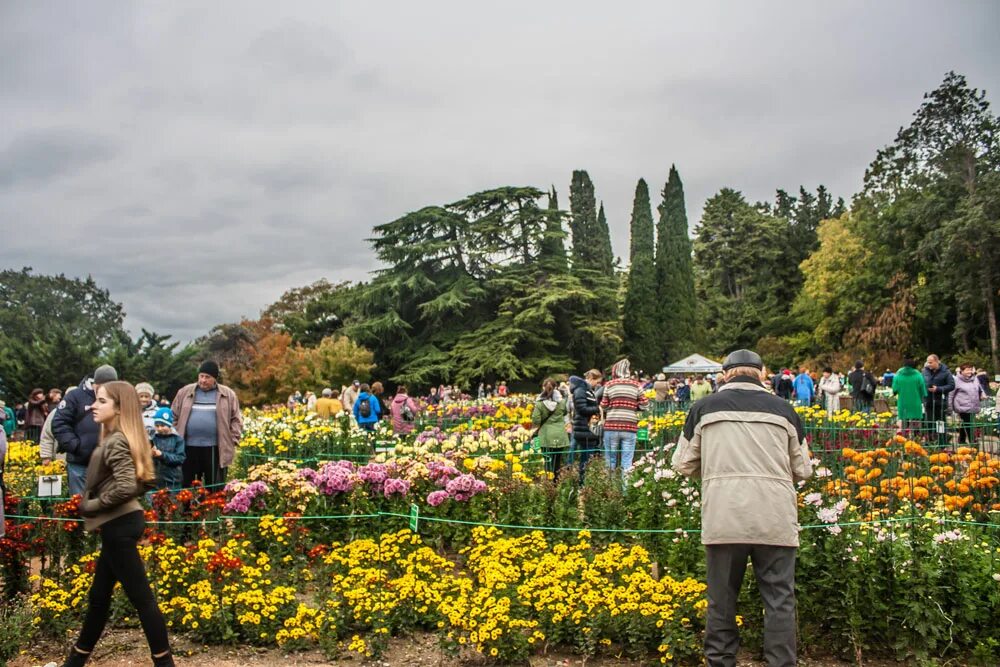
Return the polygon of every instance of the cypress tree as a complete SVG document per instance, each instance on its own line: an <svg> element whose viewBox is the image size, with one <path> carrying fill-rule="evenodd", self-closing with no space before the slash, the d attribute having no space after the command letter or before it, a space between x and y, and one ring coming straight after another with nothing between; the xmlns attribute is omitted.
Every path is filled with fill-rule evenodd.
<svg viewBox="0 0 1000 667"><path fill-rule="evenodd" d="M623 321L624 338L623 349L632 361L633 368L652 373L659 369L662 360L656 328L656 313L657 296L654 259L654 227L648 187L644 179L640 179L636 187L630 226L630 260L624 304Z"/></svg>
<svg viewBox="0 0 1000 667"><path fill-rule="evenodd" d="M572 239L572 270L575 275L581 275L581 271L596 268L595 264L598 254L596 229L597 225L596 202L593 185L587 172L583 170L573 171L570 193L570 230Z"/></svg>
<svg viewBox="0 0 1000 667"><path fill-rule="evenodd" d="M600 270L604 271L606 275L612 275L614 268L614 256L610 238L610 232L605 213L604 205L602 200L599 209L595 231L597 239L598 256L597 261Z"/></svg>
<svg viewBox="0 0 1000 667"><path fill-rule="evenodd" d="M619 318L617 296L617 278L614 273L614 262L608 226L603 210L598 214L594 186L587 172L576 169L573 173L570 191L570 228L572 236L571 271L585 289L592 293L594 299L576 313L585 325L576 327L569 343L570 353L582 369L594 367L601 368L611 363L621 343L621 323Z"/></svg>
<svg viewBox="0 0 1000 667"><path fill-rule="evenodd" d="M559 210L557 193L553 185L548 195L548 206L546 212L546 227L540 246L539 260L546 271L558 273L566 273L568 269L568 264L564 242L565 234L562 225L563 213Z"/></svg>
<svg viewBox="0 0 1000 667"><path fill-rule="evenodd" d="M657 242L655 262L658 313L657 318L657 330L660 337L662 361L669 363L684 355L695 351L696 306L692 257L692 243L689 237L683 186L676 167L672 165L662 195L662 202L658 209L660 215L657 227Z"/></svg>

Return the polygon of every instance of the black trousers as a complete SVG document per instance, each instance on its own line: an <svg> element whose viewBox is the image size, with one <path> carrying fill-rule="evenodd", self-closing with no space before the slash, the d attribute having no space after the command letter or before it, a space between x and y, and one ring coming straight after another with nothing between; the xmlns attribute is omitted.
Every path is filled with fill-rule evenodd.
<svg viewBox="0 0 1000 667"><path fill-rule="evenodd" d="M557 448L543 447L542 449L545 460L545 471L553 474L558 473L567 462L567 458L568 448Z"/></svg>
<svg viewBox="0 0 1000 667"><path fill-rule="evenodd" d="M214 447L185 447L185 460L182 466L182 486L189 489L196 478L206 487L211 489L226 482L226 469L219 466L219 457L218 446Z"/></svg>
<svg viewBox="0 0 1000 667"><path fill-rule="evenodd" d="M600 440L596 438L582 438L574 434L572 449L572 460L577 464L578 468L580 482L583 482L587 465L590 459L595 453L599 454L601 445Z"/></svg>
<svg viewBox="0 0 1000 667"><path fill-rule="evenodd" d="M973 430L972 425L974 414L972 413L958 413L962 423L959 433L958 444L971 444L973 441Z"/></svg>
<svg viewBox="0 0 1000 667"><path fill-rule="evenodd" d="M166 626L148 581L143 563L137 549L137 542L142 536L145 526L143 511L136 511L111 520L100 527L101 549L89 595L88 608L76 646L83 651L92 651L103 632L110 613L112 595L116 582L120 583L131 604L135 607L152 654L160 654L170 651Z"/></svg>
<svg viewBox="0 0 1000 667"><path fill-rule="evenodd" d="M928 397L925 401L925 417L927 424L927 429L932 432L937 428L937 422L945 422L947 417L947 402L943 400L938 400ZM937 438L939 446L945 446L947 443L947 429L946 431L937 434ZM932 437L930 433L926 433L927 441L931 441Z"/></svg>
<svg viewBox="0 0 1000 667"><path fill-rule="evenodd" d="M25 439L32 442L37 446L39 444L42 428L42 426L25 426Z"/></svg>

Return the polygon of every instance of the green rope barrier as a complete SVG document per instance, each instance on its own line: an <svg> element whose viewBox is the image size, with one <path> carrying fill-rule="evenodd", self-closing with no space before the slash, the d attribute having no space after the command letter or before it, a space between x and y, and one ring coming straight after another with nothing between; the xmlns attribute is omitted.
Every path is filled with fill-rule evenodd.
<svg viewBox="0 0 1000 667"><path fill-rule="evenodd" d="M299 516L269 515L273 519L281 519L289 521L332 519L340 520L351 519L379 518L380 514L376 513L374 514L329 515ZM228 515L218 518L219 523L226 520L254 520L261 521L266 515Z"/></svg>
<svg viewBox="0 0 1000 667"><path fill-rule="evenodd" d="M11 519L22 519L40 521L71 522L75 522L80 523L85 522L83 518L46 517L40 516L8 515L6 518ZM159 520L153 521L146 521L146 523L161 525L193 525L216 524L221 522L217 519L207 520L189 521L163 521Z"/></svg>
<svg viewBox="0 0 1000 667"><path fill-rule="evenodd" d="M687 529L683 528L667 529L598 528L582 527L562 527L540 526L471 521L421 515L420 521L523 530L538 530L544 532L577 532L584 531L606 533L647 534L689 534L700 533L702 529ZM266 516L292 521L305 520L327 520L376 519L382 517L411 518L409 514L386 512L379 512L368 514L294 516L290 517L275 515L235 515L197 521L148 521L147 523L162 525L188 525L219 524L228 520L260 521ZM946 523L987 527L1000 529L1000 524L984 522L973 522L950 519L927 518L922 516L877 519L866 521L840 522L802 525L801 530L821 529L836 526L875 526L894 523L923 522ZM81 518L65 518L19 515L9 515L9 519L68 522L83 522Z"/></svg>

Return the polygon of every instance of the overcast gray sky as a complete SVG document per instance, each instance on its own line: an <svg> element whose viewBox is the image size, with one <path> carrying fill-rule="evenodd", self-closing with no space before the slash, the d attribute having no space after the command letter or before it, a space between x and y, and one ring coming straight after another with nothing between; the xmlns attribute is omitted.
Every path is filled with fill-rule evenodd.
<svg viewBox="0 0 1000 667"><path fill-rule="evenodd" d="M607 209L616 255L627 253L629 213L636 179L646 177L656 200L672 163L681 171L692 228L706 199L725 185L742 190L749 199L772 199L774 188L825 185L846 199L859 189L865 166L952 68L1000 105L1000 3L992 2L504 2L171 2L147 3L3 0L0 11L0 266L79 276L90 274L125 306L131 331L145 327L189 341L219 323L256 315L286 289L322 278L363 280L376 264L365 240L373 226L425 205L444 203L499 185L556 186L566 207L572 169L587 168Z"/></svg>

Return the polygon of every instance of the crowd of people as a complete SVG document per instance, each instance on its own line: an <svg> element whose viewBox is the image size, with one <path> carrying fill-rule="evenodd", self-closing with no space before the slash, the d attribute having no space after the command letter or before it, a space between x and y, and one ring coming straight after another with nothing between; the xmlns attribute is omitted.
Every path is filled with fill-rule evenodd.
<svg viewBox="0 0 1000 667"><path fill-rule="evenodd" d="M555 476L571 465L582 476L591 457L602 454L607 468L625 473L633 465L640 420L652 402L670 402L689 411L671 463L678 473L702 478L702 540L706 546L709 598L705 655L720 658L732 654L736 597L747 559L775 576L759 586L771 622L765 632L765 654L780 663L794 656L794 565L797 537L794 483L811 475L810 457L795 405L822 405L831 415L840 410L842 396L849 395L856 411L872 411L877 391L894 394L900 429L913 429L957 415L960 445L971 441L974 418L994 390L986 372L964 362L954 375L938 356L931 353L920 368L912 357L877 379L859 359L847 375L827 367L817 375L806 367L769 374L757 353L742 349L728 356L721 373L671 378L634 373L627 358L617 360L607 374L596 368L563 380L544 378L531 410L532 435L545 456L546 468ZM25 402L11 409L1 402L5 427L0 435L0 461L15 430L38 444L42 462L65 459L70 494L79 494L86 530L100 532L101 546L83 627L64 665L83 665L100 637L110 612L111 592L118 581L137 610L155 665L173 665L165 626L152 594L137 547L145 526L139 497L152 490L224 484L244 427L237 393L220 382L220 368L211 360L199 365L195 380L178 391L169 405L149 382L123 383L114 368L104 364L67 391L33 389ZM473 398L455 386L438 385L417 400L400 384L390 400L381 382L354 382L346 386L289 395L288 408L314 412L323 419L350 415L361 429L372 431L385 419L398 434L413 432L420 410ZM506 381L496 386L480 382L475 398L509 395ZM749 437L756 444L752 449L738 446ZM747 513L747 507L772 509Z"/></svg>
<svg viewBox="0 0 1000 667"><path fill-rule="evenodd" d="M627 470L633 463L640 413L656 403L683 410L718 391L724 382L724 373L672 376L660 373L653 377L632 371L626 358L611 366L607 383L603 371L591 368L581 376L571 375L564 381L546 377L533 403L532 422L539 447L544 453L548 470L555 474L566 465L575 464L581 476L591 456L601 453L608 468ZM843 408L842 397L850 397L853 411L873 412L878 391L896 395L899 428L919 428L923 423L941 421L950 413L960 418L959 443L971 441L971 423L994 391L986 371L964 363L954 377L936 355L929 355L920 371L913 360L908 358L900 369L875 376L860 359L847 374L826 366L819 374L802 365L796 373L786 367L773 374L765 372L761 387L794 406L822 406L831 417ZM357 380L339 389L325 388L319 398L312 391L296 391L287 398L290 410L307 410L327 419L350 414L361 428L371 431L384 419L396 434L412 433L418 415L428 406L437 406L474 398L454 385L437 385L418 397L411 396L406 385L399 385L390 400L381 382L363 383ZM479 399L508 395L508 384L503 380L496 385L480 382L475 395Z"/></svg>
<svg viewBox="0 0 1000 667"><path fill-rule="evenodd" d="M137 546L145 531L145 515L138 498L156 489L178 489L198 481L208 486L223 483L242 433L242 414L235 392L219 382L219 365L209 360L199 365L196 381L178 391L170 408L149 382L132 383L121 381L115 368L103 364L67 391L32 389L26 402L12 410L3 405L4 429L0 433L0 463L6 455L7 439L20 427L23 437L38 444L40 458L45 465L57 458L65 460L69 493L80 497L79 511L86 531L98 533L101 544L88 597L87 609L79 635L62 664L66 667L80 667L86 663L110 617L113 589L119 584L136 610L156 667L168 667L174 665L165 623L147 578ZM4 487L0 465L0 508L3 504ZM4 532L4 518L0 509L0 537Z"/></svg>

